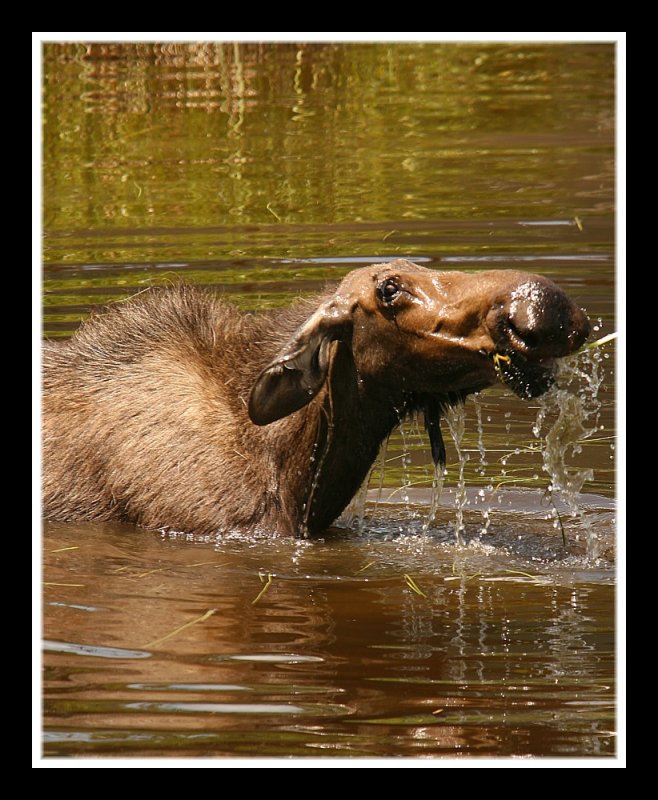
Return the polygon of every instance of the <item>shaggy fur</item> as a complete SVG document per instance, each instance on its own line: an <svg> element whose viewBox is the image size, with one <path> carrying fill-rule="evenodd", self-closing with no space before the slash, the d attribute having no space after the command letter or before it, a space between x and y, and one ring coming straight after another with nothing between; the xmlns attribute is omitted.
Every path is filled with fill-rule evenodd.
<svg viewBox="0 0 658 800"><path fill-rule="evenodd" d="M338 516L358 488L397 418L389 406L379 415L376 401L364 416L358 402L357 380L347 381L340 408L334 408L333 439L350 442L350 459L338 459L333 449L323 452L328 432L327 415L317 411L328 403L326 391L309 407L263 428L252 424L247 413L248 397L257 377L300 324L317 308L317 301L306 301L274 314L243 314L203 290L187 287L150 290L90 318L70 341L44 343L43 504L47 518L70 521L121 519L149 528L166 528L204 533L232 530L278 534L323 530ZM340 476L340 485L313 485L318 462L323 457L322 472ZM332 376L353 368L349 358L334 357ZM300 497L312 499L311 508L305 509Z"/></svg>

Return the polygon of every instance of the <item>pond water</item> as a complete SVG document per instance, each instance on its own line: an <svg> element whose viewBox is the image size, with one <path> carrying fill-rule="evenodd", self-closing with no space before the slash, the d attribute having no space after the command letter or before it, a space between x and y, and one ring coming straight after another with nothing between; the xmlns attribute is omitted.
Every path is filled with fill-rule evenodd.
<svg viewBox="0 0 658 800"><path fill-rule="evenodd" d="M582 470L578 496L546 491L556 478L546 444L563 404L563 396L527 403L497 387L468 402L459 447L446 432L448 471L436 515L430 520L432 469L423 429L411 420L393 435L362 494L338 524L319 542L192 536L139 530L118 524L44 524L44 754L48 756L561 756L615 755L615 662L614 341L577 360L562 381L586 404L585 430L560 452L571 476ZM516 268L548 275L589 311L597 338L614 331L614 46L606 44L51 44L43 48L43 319L45 336L68 337L93 308L152 285L182 279L211 287L245 309L273 308L339 279L356 266L401 256L438 269Z"/></svg>

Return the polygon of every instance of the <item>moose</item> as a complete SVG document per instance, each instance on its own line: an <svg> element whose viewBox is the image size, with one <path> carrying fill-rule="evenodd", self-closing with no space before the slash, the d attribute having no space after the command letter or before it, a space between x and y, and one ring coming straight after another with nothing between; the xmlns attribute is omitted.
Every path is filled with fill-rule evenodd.
<svg viewBox="0 0 658 800"><path fill-rule="evenodd" d="M546 277L512 270L479 272L437 271L400 259L352 270L334 290L278 311L243 313L210 292L185 285L151 288L91 316L68 341L45 341L43 357L43 512L47 518L66 521L121 520L144 527L210 534L232 531L309 537L321 533L339 516L363 482L385 438L407 414L423 413L435 464L446 462L440 427L441 411L502 379L519 397L531 398L548 390L554 381L555 361L579 349L590 332L586 314Z"/></svg>

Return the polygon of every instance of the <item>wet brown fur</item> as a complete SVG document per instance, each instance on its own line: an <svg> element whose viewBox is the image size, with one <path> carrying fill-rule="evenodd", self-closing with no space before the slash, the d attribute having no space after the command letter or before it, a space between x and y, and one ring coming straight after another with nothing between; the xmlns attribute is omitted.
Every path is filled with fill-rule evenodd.
<svg viewBox="0 0 658 800"><path fill-rule="evenodd" d="M44 344L43 475L44 512L49 518L62 520L123 519L150 528L162 527L208 533L225 530L288 532L300 526L294 500L300 481L295 473L286 480L292 453L280 444L295 441L295 453L312 450L315 432L305 427L306 410L266 427L255 427L248 418L247 401L256 377L317 304L305 301L275 314L245 315L201 289L182 286L174 288L153 288L86 321L72 340Z"/></svg>

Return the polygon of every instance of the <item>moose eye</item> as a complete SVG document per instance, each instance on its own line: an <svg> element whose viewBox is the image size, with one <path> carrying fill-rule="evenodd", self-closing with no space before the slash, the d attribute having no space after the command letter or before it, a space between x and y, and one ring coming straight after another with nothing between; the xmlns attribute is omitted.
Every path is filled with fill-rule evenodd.
<svg viewBox="0 0 658 800"><path fill-rule="evenodd" d="M380 300L385 303L392 303L400 293L401 289L398 283L393 278L388 278L380 284L377 288L378 295Z"/></svg>

